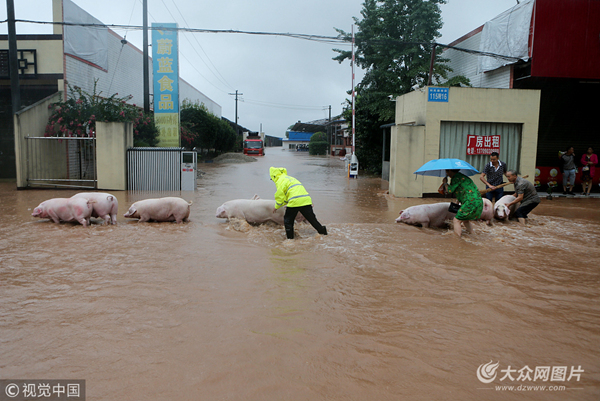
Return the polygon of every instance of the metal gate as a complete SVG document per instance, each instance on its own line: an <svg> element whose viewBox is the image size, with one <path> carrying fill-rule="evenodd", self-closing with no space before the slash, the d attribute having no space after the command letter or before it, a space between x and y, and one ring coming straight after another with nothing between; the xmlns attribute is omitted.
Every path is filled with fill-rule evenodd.
<svg viewBox="0 0 600 401"><path fill-rule="evenodd" d="M28 187L44 186L82 188L95 189L97 185L96 154L96 138L66 137L32 137L26 136L26 174Z"/></svg>
<svg viewBox="0 0 600 401"><path fill-rule="evenodd" d="M151 191L181 191L181 154L185 148L160 148L138 147L136 148L130 148L127 150L128 190Z"/></svg>

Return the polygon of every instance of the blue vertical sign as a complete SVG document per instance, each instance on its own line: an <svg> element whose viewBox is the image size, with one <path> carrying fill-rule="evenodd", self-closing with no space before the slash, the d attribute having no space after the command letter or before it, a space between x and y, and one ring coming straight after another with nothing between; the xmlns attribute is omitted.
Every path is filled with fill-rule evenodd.
<svg viewBox="0 0 600 401"><path fill-rule="evenodd" d="M154 111L155 122L160 131L158 147L180 147L179 122L179 90L178 45L177 23L152 23L152 44Z"/></svg>
<svg viewBox="0 0 600 401"><path fill-rule="evenodd" d="M449 100L449 88L445 87L428 87L428 102L448 102Z"/></svg>

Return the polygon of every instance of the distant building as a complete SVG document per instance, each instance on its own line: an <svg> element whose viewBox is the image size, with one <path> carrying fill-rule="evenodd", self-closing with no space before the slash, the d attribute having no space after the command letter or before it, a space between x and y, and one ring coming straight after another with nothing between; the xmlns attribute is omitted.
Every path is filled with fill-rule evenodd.
<svg viewBox="0 0 600 401"><path fill-rule="evenodd" d="M94 83L96 82L96 91L107 97L117 93L119 97L133 95L128 102L143 107L143 52L110 29L105 27L71 26L54 25L54 33L49 35L17 35L17 46L20 65L19 72L22 106L28 106L58 91L62 91L68 96L68 85L77 86L90 93L94 91ZM8 36L0 34L0 178L12 178L16 176L10 82L8 62ZM70 0L53 0L53 21L58 22L103 24ZM180 77L180 101L187 99L203 103L211 113L221 117L221 106ZM153 85L150 83L151 109ZM152 81L152 68L150 68L150 81Z"/></svg>
<svg viewBox="0 0 600 401"><path fill-rule="evenodd" d="M278 147L283 146L283 142L282 138L273 136L265 135L265 147Z"/></svg>
<svg viewBox="0 0 600 401"><path fill-rule="evenodd" d="M284 149L292 150L293 151L300 150L300 151L304 150L308 150L308 145L312 136L315 132L304 132L288 131L288 138L283 139L283 145Z"/></svg>
<svg viewBox="0 0 600 401"><path fill-rule="evenodd" d="M344 155L351 152L351 131L347 122L340 115L331 120L327 119L323 119L306 122L299 121L289 130L289 139L284 141L284 147L291 148L295 144L308 144L313 133L319 132L323 132L327 134L331 155ZM298 135L302 133L311 134L306 141L304 135Z"/></svg>

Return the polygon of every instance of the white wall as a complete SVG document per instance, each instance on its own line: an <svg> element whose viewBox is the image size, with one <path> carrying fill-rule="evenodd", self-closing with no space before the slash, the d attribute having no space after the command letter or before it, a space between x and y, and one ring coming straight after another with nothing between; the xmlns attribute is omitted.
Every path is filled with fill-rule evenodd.
<svg viewBox="0 0 600 401"><path fill-rule="evenodd" d="M96 92L102 92L101 96L108 97L117 92L119 97L130 95L134 97L127 103L143 106L143 55L141 50L128 43L124 45L121 42L122 37L109 29L108 38L108 70L106 71L69 55L65 55L65 78L71 86L78 86L87 92L92 93L95 80L98 80ZM209 98L180 77L180 103L186 98L192 101L198 101L205 104L210 112L221 118L221 106ZM151 104L153 91L152 78L152 62L150 58L150 82Z"/></svg>
<svg viewBox="0 0 600 401"><path fill-rule="evenodd" d="M511 66L502 67L495 70L484 73L478 72L479 55L464 52L453 49L446 49L442 54L443 58L451 59L447 64L455 71L449 73L449 78L460 75L463 75L469 79L472 87L479 88L499 88L506 89L510 88L510 84ZM478 51L480 47L481 37L481 32L479 32L461 42L454 44L454 46Z"/></svg>

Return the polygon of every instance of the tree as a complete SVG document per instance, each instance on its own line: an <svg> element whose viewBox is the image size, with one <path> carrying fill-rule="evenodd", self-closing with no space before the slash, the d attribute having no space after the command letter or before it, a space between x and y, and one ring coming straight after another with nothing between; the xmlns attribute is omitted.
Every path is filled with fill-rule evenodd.
<svg viewBox="0 0 600 401"><path fill-rule="evenodd" d="M197 102L192 102L186 99L182 103L180 118L182 129L182 135L192 139L189 141L190 146L208 150L213 149L217 152L226 152L235 149L236 139L234 130L229 124L210 112L204 104Z"/></svg>
<svg viewBox="0 0 600 401"><path fill-rule="evenodd" d="M326 155L328 150L327 135L323 132L317 132L312 135L310 139L309 146L309 155Z"/></svg>
<svg viewBox="0 0 600 401"><path fill-rule="evenodd" d="M442 24L440 4L445 4L446 0L365 0L361 13L362 19L353 18L358 28L355 36L356 50L356 64L365 70L365 76L356 89L356 153L363 168L375 172L381 172L381 156L382 136L381 125L393 122L395 111L395 103L390 101L389 96L395 97L407 93L416 88L426 86L428 77L431 51L435 39L439 37ZM433 71L433 79L440 82L446 79L450 68L444 64L447 60L437 53ZM351 60L351 51L334 49L339 55L333 58L340 63L347 59ZM340 38L351 41L351 34L336 28Z"/></svg>

